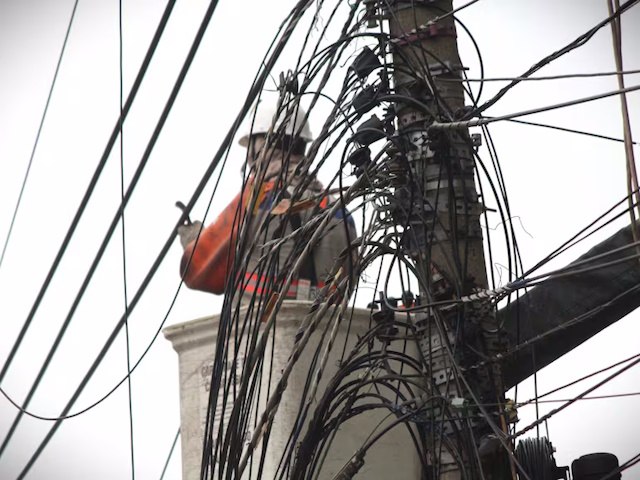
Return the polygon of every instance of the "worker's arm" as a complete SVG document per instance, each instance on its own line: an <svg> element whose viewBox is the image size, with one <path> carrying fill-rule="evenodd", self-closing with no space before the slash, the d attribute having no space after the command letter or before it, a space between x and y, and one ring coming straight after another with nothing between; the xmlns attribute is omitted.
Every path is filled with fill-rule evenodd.
<svg viewBox="0 0 640 480"><path fill-rule="evenodd" d="M222 212L214 222L202 231L199 238L192 234L192 238L185 238L185 248L181 262L180 270L184 283L190 288L217 294L224 293L229 270L233 264L238 230L246 210L246 204L250 201L252 189L254 184L252 179L249 179L243 194L238 194ZM267 195L274 187L273 182L263 182L257 197L255 211L268 199Z"/></svg>
<svg viewBox="0 0 640 480"><path fill-rule="evenodd" d="M233 263L234 257L234 247L236 234L242 218L243 211L238 212L241 201L241 194L238 194L221 213L214 222L204 229L198 238L189 242L185 247L180 266L180 270L184 283L190 288L221 295L224 291L229 268Z"/></svg>

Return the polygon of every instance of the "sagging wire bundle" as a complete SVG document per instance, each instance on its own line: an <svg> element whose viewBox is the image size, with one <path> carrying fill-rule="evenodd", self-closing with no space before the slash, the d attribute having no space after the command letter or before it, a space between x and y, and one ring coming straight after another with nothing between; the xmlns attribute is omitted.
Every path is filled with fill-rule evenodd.
<svg viewBox="0 0 640 480"><path fill-rule="evenodd" d="M237 211L235 249L218 336L204 440L202 478L238 478L245 470L262 469L269 451L269 434L289 376L301 354L313 349L312 360L289 437L279 459L278 478L317 478L342 425L365 412L385 411L382 421L356 451L342 473L353 476L360 469L369 449L392 429L405 428L423 468L438 476L438 455L445 450L465 476L481 473L484 450L495 445L512 453L503 439L505 414L484 409L489 404L468 373L503 361L565 329L584 323L620 300L614 297L558 326L517 341L500 355L491 355L471 339L478 333L498 333L508 322L502 318L494 332L481 322L464 322L465 317L477 319L496 309L498 300L521 289L553 283L557 279L613 268L636 258L634 254L608 261L636 244L614 248L546 274L530 275L579 240L572 239L525 273L520 260L506 188L497 153L487 125L482 130L491 162L483 162L474 139L463 135L455 140L470 152L468 164L490 189L479 196L485 206L492 200L502 220L510 276L505 286L469 291L469 263L465 253L469 238L445 227L448 217L430 214L448 203L464 213L474 209L474 195L458 197L448 185L457 180L455 166L432 172L419 166L417 149L437 156L452 146L446 136L423 137L423 120L429 117L448 123L481 114L521 80L590 39L598 29L638 2L630 0L593 29L532 67L490 100L480 105L483 84L474 94L461 65L450 65L419 43L412 43L424 65L416 67L399 47L432 26L418 24L394 37L380 24L379 31L363 29L384 17L396 20L395 1L364 1L351 4L335 41L327 40L339 21L343 2L299 2L281 25L244 104L221 147L187 205L179 224L187 217L212 174L225 156L240 123L260 96L277 61L305 17L311 16L294 69L280 79L278 111L286 118L297 118L301 103L308 104L306 118L325 100L332 106L303 162L281 165L268 215L251 215L261 206L260 190L244 184L246 209ZM335 231L344 232L345 247L296 334L284 371L273 370L279 309L311 250ZM350 297L361 285L364 272L378 267L370 329L353 344L336 345L340 327L351 328ZM53 427L21 475L26 474L60 424L73 405L125 322L121 319L75 393ZM117 129L127 113L174 2L170 2L131 95L96 172L96 179L117 136ZM473 107L459 110L439 91L440 84L463 82ZM95 184L93 180L27 322L26 330ZM127 309L132 311L176 236L174 231ZM393 78L402 76L423 87L433 101L409 96ZM342 149L341 159L330 182L324 187L314 177ZM275 129L267 133L265 142L293 153L294 145L285 142L286 132ZM354 235L345 218L347 205L352 215L362 214L363 234ZM475 40L453 12L441 11L438 20L450 17L468 33L477 51L483 81L482 56ZM441 264L428 268L414 265L418 255L440 255ZM269 173L264 165L255 165L246 174L258 186ZM158 134L190 64L188 60L158 126ZM330 372L329 353L343 347L337 373ZM477 422L488 421L492 436L477 437ZM424 117L405 122L401 111L409 106ZM335 76L347 62L351 65L342 83L335 89ZM292 224L291 213L314 212L303 222ZM402 293L394 297L392 277L396 274ZM22 333L0 375L4 375L22 338ZM462 187L475 186L466 169ZM135 181L113 221L118 222ZM249 293L248 277L261 279ZM155 133L140 167L140 172L156 139ZM620 297L637 294L637 288L623 292ZM453 245L450 252L440 247L444 241ZM209 18L217 2L210 3ZM355 183L343 185L351 175ZM435 230L445 234L435 239Z"/></svg>
<svg viewBox="0 0 640 480"><path fill-rule="evenodd" d="M444 228L437 216L416 216L415 211L437 208L447 197L436 192L451 179L438 178L432 205L426 204L419 171L406 162L412 148L397 130L397 105L407 103L431 116L443 114L451 118L454 112L443 98L437 96L436 109L393 88L388 81L397 70L418 80L425 75L432 81L431 70L415 71L407 61L394 65L386 48L388 35L383 31L371 36L380 44L372 50L366 46L355 59L338 94L332 95L333 109L304 161L295 167L295 173L309 180L296 181L279 174L272 204L289 208L314 202L302 193L310 188L313 176L348 132L354 132L346 144L334 181L338 181L339 202L323 211L316 203L316 217L299 226L287 225L286 215L275 226L267 216L249 215L259 204L259 191L248 189L246 209L237 215L238 233L231 272L218 333L203 454L202 478L235 478L249 468L263 469L271 425L286 386L288 375L313 331L326 321L322 339L316 346L313 363L316 378L308 377L292 432L279 465L280 478L306 478L317 473L340 424L365 410L385 408L407 426L424 468L438 469L438 452L428 452L426 445L442 445L460 468L470 474L482 468L470 417L459 414L446 397L432 396L439 389L424 384L422 369L434 363L427 348L419 344L427 324L417 326L414 318L402 327L405 333L400 335L397 320L373 329L373 337L384 344L381 352L369 341L366 355L359 358L366 364L365 384L370 393L360 393L361 386L351 383L336 406L321 407L341 413L332 421L311 405L341 318L345 318L346 303L360 273L386 256L405 271L400 281L408 287L413 281L428 293L435 287L434 278L440 278L434 296L427 294L417 303L406 308L426 311L432 303L451 295L460 297L466 289L467 258L448 254L434 243L451 270L460 274L446 279L436 271L425 272L412 266L417 249L435 227ZM305 257L330 223L334 211L360 198L364 213L372 205L375 212L359 239L353 239L334 274L349 270L348 277L333 285L334 292L322 288L297 336L285 371L275 373L272 368L277 313ZM280 93L279 108L285 116L296 110L300 98L310 98L309 115L318 99L328 97L322 90L350 42L363 36L357 33L364 19L352 24L353 15L342 29L342 38L325 49L315 48L311 60L303 64L306 70L292 70ZM435 310L429 339L446 343L461 335L459 312L444 318ZM444 381L462 398L470 385L460 379L460 369L454 368ZM350 164L357 181L349 187L342 186L345 170ZM320 320L334 299L341 305L328 320ZM265 144L281 142L282 132L268 131ZM372 110L379 111L384 106L383 119L374 114L354 129L353 125ZM448 362L458 362L450 345L439 354ZM258 167L249 173L257 186L266 173ZM424 414L425 403L436 403L437 397L445 402ZM242 280L247 278L264 279L257 289ZM388 401L380 389L395 392L395 401ZM385 139L377 153L371 154L372 144ZM221 419L218 409L231 412L227 420ZM471 465L463 457L462 450L471 452ZM406 353L409 349L419 356L417 363ZM320 75L319 85L311 87L314 75ZM291 250L283 254L283 245L293 242ZM459 252L455 238L439 238L454 242L454 252ZM247 259L258 252L258 262L251 263ZM262 391L265 375L269 380L266 393ZM414 369L416 380L410 380L409 370ZM265 358L270 344L272 359ZM378 80L367 81L375 71ZM331 388L324 396L333 399ZM335 384L335 395L343 391ZM397 341L397 350L388 346ZM228 366L239 366L233 373ZM292 170L285 164L282 172ZM400 362L394 369L389 363ZM365 455L366 447L357 456Z"/></svg>

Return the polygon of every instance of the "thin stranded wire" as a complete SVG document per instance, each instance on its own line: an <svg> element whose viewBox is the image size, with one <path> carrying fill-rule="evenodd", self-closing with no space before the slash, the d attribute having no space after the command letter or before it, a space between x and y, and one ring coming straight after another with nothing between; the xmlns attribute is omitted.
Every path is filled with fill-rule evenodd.
<svg viewBox="0 0 640 480"><path fill-rule="evenodd" d="M525 427L511 436L512 439L516 438L536 427L539 424L546 421L553 416L579 400L585 397L590 393L597 389L636 365L640 363L640 359L637 359L613 373L603 380L594 385L561 406L551 411L550 412L531 424Z"/></svg>
<svg viewBox="0 0 640 480"><path fill-rule="evenodd" d="M159 480L163 480L167 470L178 439L180 435L180 427L178 427L176 434L173 441L166 460L162 471Z"/></svg>
<svg viewBox="0 0 640 480"><path fill-rule="evenodd" d="M536 122L527 121L514 119L509 119L508 122L526 125L548 128L550 129L583 135L601 139L613 141L622 143L626 140L622 139L608 136L564 127L554 125L544 124ZM637 142L633 141L632 144L637 145ZM492 118L490 117L484 117L487 118Z"/></svg>
<svg viewBox="0 0 640 480"><path fill-rule="evenodd" d="M462 79L448 78L443 78L438 80L445 82L488 82L511 81L537 81L556 80L580 78L593 78L607 76L640 74L640 69L636 70L605 72L580 73L531 77L505 77L483 78L466 78Z"/></svg>
<svg viewBox="0 0 640 480"><path fill-rule="evenodd" d="M577 105L588 102L606 98L612 96L635 91L640 90L640 84L634 86L581 98L547 106L522 111L494 117L484 117L465 121L447 122L435 122L430 125L429 129L438 130L464 128L484 125L498 121L509 120L519 117Z"/></svg>
<svg viewBox="0 0 640 480"><path fill-rule="evenodd" d="M182 68L151 139L144 156L135 173L124 200L130 197L153 147L162 129L177 95L183 83L198 48L217 5L217 0L212 0L204 16ZM125 320L121 319L108 339L103 348L78 387L76 391L63 410L60 417L64 417L75 402L113 342ZM135 296L131 299L130 312L134 308L170 247L176 236L176 228L184 219L185 212L168 239ZM21 480L29 471L61 424L59 419L51 428L29 460L17 478ZM124 204L121 204L110 226L107 234L81 289L85 289L91 275L100 258L113 231L119 220ZM174 4L173 0L169 0L161 25L164 29L164 23ZM220 151L207 171L206 176L214 169L221 155ZM199 195L204 187L198 184L194 197ZM81 292L79 292L73 305L77 305L81 296ZM48 358L54 353L58 345L53 346ZM160 35L155 35L153 45L157 43ZM39 376L40 379L46 368L44 364ZM195 202L195 197L189 203L190 208ZM71 321L72 311L65 322ZM37 385L33 385L32 392ZM224 143L228 143L227 137ZM63 335L62 329L59 335ZM163 31L159 29L158 34Z"/></svg>
<svg viewBox="0 0 640 480"><path fill-rule="evenodd" d="M534 402L539 401L545 397L564 389L569 387L607 371L638 358L640 354L636 354L632 356L608 366L595 371L581 377L563 385L555 388L541 395L537 395L533 398L527 401L523 402L518 402L517 405L518 407L527 405Z"/></svg>
<svg viewBox="0 0 640 480"><path fill-rule="evenodd" d="M97 183L102 172L119 133L119 125L125 119L120 117L112 132L99 163L95 171L62 243L27 317L0 372L0 384L6 374L27 332L43 298L63 257ZM154 53L175 5L175 0L168 0L166 7L129 94L124 108L125 114L129 111L138 92ZM0 447L0 457L4 448Z"/></svg>
<svg viewBox="0 0 640 480"><path fill-rule="evenodd" d="M632 195L635 195L636 204L640 199L640 195L638 192L638 183L637 172L633 150L631 128L629 116L627 98L625 93L621 91L620 98L627 169L627 185L629 197L629 210L632 228L632 233L634 241L638 241L639 235L636 214L633 209ZM620 72L623 68L621 26L621 17L615 17L611 23L612 38L614 57L617 71ZM619 0L607 0L607 5L610 17L613 15L614 7L613 1L617 11L620 7ZM618 88L624 91L625 85L624 77L619 73L617 75ZM640 206L638 206L638 216L640 216Z"/></svg>
<svg viewBox="0 0 640 480"><path fill-rule="evenodd" d="M131 363L130 340L129 322L127 274L125 213L123 208L121 219L122 269L125 330L127 375L129 422L129 434L131 469L131 479L135 480L135 465L134 440L132 386L131 375ZM119 0L118 20L119 38L119 102L120 116L122 117L124 109L123 68L123 27L122 0ZM119 143L120 155L120 200L124 203L125 192L124 167L124 122L120 122L120 139Z"/></svg>
<svg viewBox="0 0 640 480"><path fill-rule="evenodd" d="M71 29L75 16L78 0L76 0L74 4L63 43L54 74L45 105L32 150L15 207L2 251L0 255L0 268L2 265L5 255L12 233L15 222L21 203L35 155L50 103L58 75L61 64L63 59Z"/></svg>

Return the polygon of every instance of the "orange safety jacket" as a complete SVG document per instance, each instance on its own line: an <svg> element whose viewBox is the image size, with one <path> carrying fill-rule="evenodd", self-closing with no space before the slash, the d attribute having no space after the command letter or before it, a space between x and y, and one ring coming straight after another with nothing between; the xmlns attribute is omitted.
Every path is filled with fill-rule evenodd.
<svg viewBox="0 0 640 480"><path fill-rule="evenodd" d="M233 264L234 256L234 248L230 247L235 244L235 239L244 209L238 213L241 197L241 192L228 204L215 221L201 232L199 237L186 245L181 261L180 270L184 283L190 288L221 295L224 291L228 269Z"/></svg>
<svg viewBox="0 0 640 480"><path fill-rule="evenodd" d="M185 284L190 288L217 294L224 293L229 271L233 266L238 230L246 210L246 204L250 199L250 193L252 185L251 181L246 186L244 192L237 195L211 224L202 231L199 238L186 245L182 258L180 270ZM323 277L327 272L323 270L316 274L315 260L311 259L302 269L311 270L311 275L300 272L301 278L294 279L284 297L303 299L313 298L315 292L324 286ZM319 264L333 263L339 252L347 245L341 232L336 240L336 234L328 235L329 242L333 241L336 245L322 245L318 248L319 254L324 260ZM242 283L243 293L250 294L256 292L259 296L268 293L264 286L268 284L267 279L254 273L249 268ZM259 191L254 214L259 210L270 209L275 182L264 182ZM352 218L347 216L352 241L356 236ZM328 198L323 198L319 206L324 209L328 207ZM338 220L343 215L341 211ZM332 249L337 252L327 252Z"/></svg>

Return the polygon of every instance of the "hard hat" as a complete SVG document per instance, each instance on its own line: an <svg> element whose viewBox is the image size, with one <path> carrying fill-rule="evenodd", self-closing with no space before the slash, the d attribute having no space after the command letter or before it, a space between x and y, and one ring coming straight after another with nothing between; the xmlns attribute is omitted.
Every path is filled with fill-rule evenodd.
<svg viewBox="0 0 640 480"><path fill-rule="evenodd" d="M275 102L261 101L258 104L254 115L250 115L244 129L243 135L239 140L239 144L245 147L248 146L250 137L254 135L266 134L270 131L283 133L292 137L296 135L307 143L313 140L309 125L306 119L306 111L296 103L281 106L280 113L276 120L277 110ZM282 126L286 121L286 125Z"/></svg>

